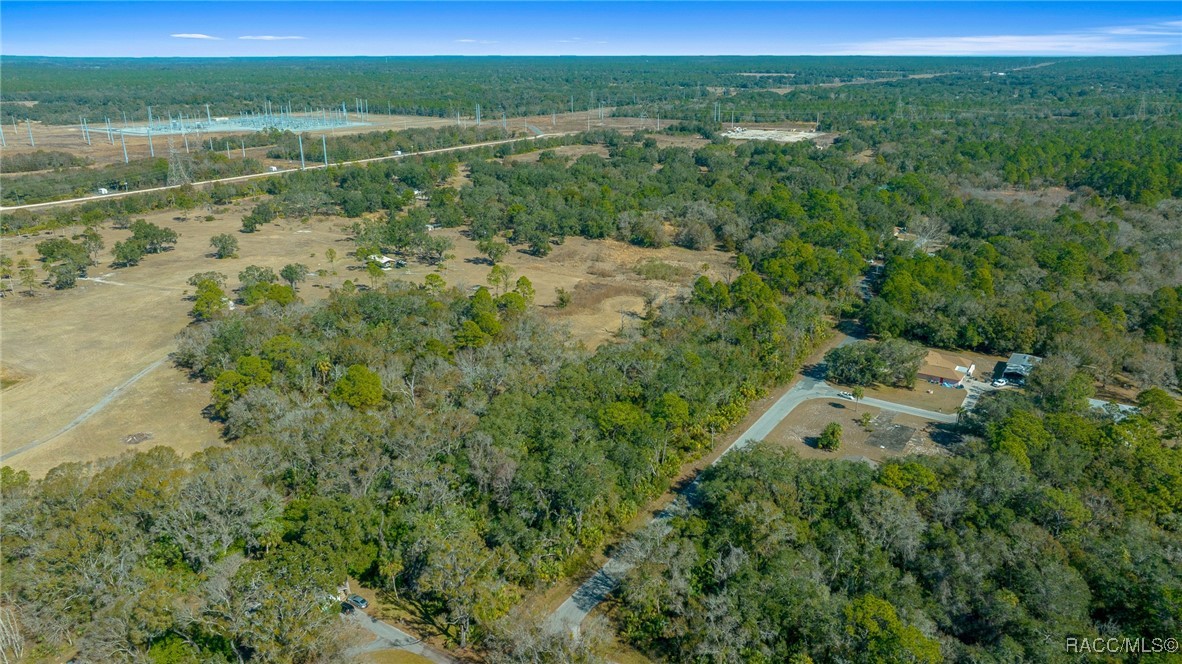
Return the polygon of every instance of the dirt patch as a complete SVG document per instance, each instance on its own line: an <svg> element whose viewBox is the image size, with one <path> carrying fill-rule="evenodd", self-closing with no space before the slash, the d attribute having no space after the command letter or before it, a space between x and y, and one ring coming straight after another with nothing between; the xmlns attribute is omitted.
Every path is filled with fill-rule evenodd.
<svg viewBox="0 0 1182 664"><path fill-rule="evenodd" d="M873 149L867 149L858 153L852 157L852 161L857 164L862 165L868 164L874 161L875 153Z"/></svg>
<svg viewBox="0 0 1182 664"><path fill-rule="evenodd" d="M962 187L960 191L972 198L997 203L1018 203L1043 209L1057 209L1068 201L1073 192L1065 187L1049 187L1031 190L1026 190L1009 187L997 189L985 189L973 187Z"/></svg>
<svg viewBox="0 0 1182 664"><path fill-rule="evenodd" d="M574 161L583 155L594 154L606 159L609 155L608 149L602 145L566 145L545 150ZM512 155L505 157L504 161L508 163L533 163L538 161L542 151L534 151L526 153Z"/></svg>
<svg viewBox="0 0 1182 664"><path fill-rule="evenodd" d="M708 140L695 135L681 134L651 134L645 138L650 138L656 142L657 146L661 148L672 147L683 147L695 150L709 144Z"/></svg>
<svg viewBox="0 0 1182 664"><path fill-rule="evenodd" d="M813 400L800 405L766 437L768 442L790 448L802 457L818 459L868 459L876 462L913 453L935 453L939 448L931 439L928 422L919 418L888 412L872 407L835 399L831 400ZM825 426L832 421L841 425L843 431L841 448L834 452L817 449L816 442ZM872 417L867 427L859 422L864 413Z"/></svg>

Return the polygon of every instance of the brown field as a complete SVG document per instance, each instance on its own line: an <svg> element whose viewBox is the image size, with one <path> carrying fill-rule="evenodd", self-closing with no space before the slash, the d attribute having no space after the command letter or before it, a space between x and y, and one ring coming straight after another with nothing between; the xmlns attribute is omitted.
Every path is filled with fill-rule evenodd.
<svg viewBox="0 0 1182 664"><path fill-rule="evenodd" d="M898 387L878 385L865 389L865 396L948 414L954 414L962 404L968 392L964 389L944 387L921 380L917 380L914 388Z"/></svg>
<svg viewBox="0 0 1182 664"><path fill-rule="evenodd" d="M1074 193L1065 187L1047 187L1030 190L1025 190L1007 186L996 189L987 189L976 187L962 187L961 191L970 197L998 204L1017 203L1034 207L1047 211L1058 209L1061 205L1065 204Z"/></svg>
<svg viewBox="0 0 1182 664"><path fill-rule="evenodd" d="M770 443L790 448L803 458L828 459L843 459L866 458L877 462L909 454L935 454L941 449L931 439L930 422L913 416L882 411L876 408L837 399L819 399L802 403L778 425L766 439ZM835 453L816 448L816 439L829 422L837 422L843 429L842 445ZM869 429L861 426L858 420L862 413L871 413L874 417Z"/></svg>
<svg viewBox="0 0 1182 664"><path fill-rule="evenodd" d="M307 302L318 300L348 279L367 287L370 281L349 253L355 248L346 233L352 219L282 220L250 235L239 233L241 219L255 203L246 200L215 212L213 222L197 215L180 222L174 210L144 216L151 222L175 229L181 237L173 251L147 256L138 267L111 269L111 247L130 232L106 228L102 230L107 249L77 288L61 292L38 286L35 297L16 295L0 300L3 391L0 395L0 443L5 463L39 476L62 462L92 460L128 449L167 445L187 454L219 443L218 428L200 414L208 399L208 386L191 381L166 361L177 333L190 323L187 279L196 272L215 270L228 275L231 288L237 285L236 274L251 263L278 269L295 261L329 272L324 276L311 275L299 294ZM514 250L502 263L532 280L543 312L571 328L572 337L592 347L608 341L643 310L646 293L658 300L677 292L703 271L716 279L730 272L728 255L721 252L696 252L674 247L650 251L619 242L569 238L544 259ZM427 274L438 273L453 286L469 287L485 283L490 268L460 229L435 230L455 241L454 258L440 268L413 262L406 268L389 272L382 278L421 281ZM71 228L5 240L4 252L16 260L37 258L35 243L54 236L70 236L81 229ZM673 265L686 277L679 283L642 279L632 268L652 258ZM239 258L216 260L210 256L209 237L228 232L240 240ZM557 286L572 292L573 300L565 310L554 307ZM122 441L132 434L151 434L151 438L131 446ZM323 255L332 246L338 259L331 265ZM14 454L15 450L36 441L38 447Z"/></svg>
<svg viewBox="0 0 1182 664"><path fill-rule="evenodd" d="M570 145L551 148L548 151L567 158L573 161L586 154L594 154L607 159L609 155L608 150L604 145L595 145ZM504 158L505 163L533 163L538 161L542 151L535 150L525 153L510 155Z"/></svg>

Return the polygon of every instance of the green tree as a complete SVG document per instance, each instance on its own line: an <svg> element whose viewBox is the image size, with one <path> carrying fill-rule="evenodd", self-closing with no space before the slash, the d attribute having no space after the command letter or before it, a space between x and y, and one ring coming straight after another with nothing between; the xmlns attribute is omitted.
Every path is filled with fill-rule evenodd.
<svg viewBox="0 0 1182 664"><path fill-rule="evenodd" d="M536 292L531 281L523 275L517 279L515 286L515 292L528 304L533 304L536 294Z"/></svg>
<svg viewBox="0 0 1182 664"><path fill-rule="evenodd" d="M123 241L115 243L113 251L114 257L114 263L118 266L127 267L137 265L143 258L147 252L143 244L133 238Z"/></svg>
<svg viewBox="0 0 1182 664"><path fill-rule="evenodd" d="M330 393L330 398L335 401L344 403L355 409L362 410L382 404L383 395L381 378L374 372L360 363L349 366L344 375L334 385Z"/></svg>
<svg viewBox="0 0 1182 664"><path fill-rule="evenodd" d="M487 281L489 285L493 287L498 295L505 293L509 288L514 272L513 268L503 265L495 265L488 274Z"/></svg>
<svg viewBox="0 0 1182 664"><path fill-rule="evenodd" d="M53 287L58 290L70 289L75 287L78 276L78 270L73 264L64 263L50 267L50 273Z"/></svg>
<svg viewBox="0 0 1182 664"><path fill-rule="evenodd" d="M1176 415L1179 411L1179 404L1170 394L1161 388L1154 387L1143 391L1137 396L1137 403L1140 413L1156 424L1163 424Z"/></svg>
<svg viewBox="0 0 1182 664"><path fill-rule="evenodd" d="M26 294L32 297L35 293L35 287L37 280L35 271L29 265L27 259L22 259L18 265L18 278Z"/></svg>
<svg viewBox="0 0 1182 664"><path fill-rule="evenodd" d="M925 636L916 627L904 624L900 619L894 606L885 600L871 595L865 595L848 604L844 611L845 633L849 639L848 652L853 661L889 664L936 664L942 661L938 642Z"/></svg>
<svg viewBox="0 0 1182 664"><path fill-rule="evenodd" d="M564 309L570 305L572 298L570 292L565 289L557 286L555 289L556 298L555 305L557 309Z"/></svg>
<svg viewBox="0 0 1182 664"><path fill-rule="evenodd" d="M371 288L376 288L377 282L382 278L384 273L381 267L377 262L369 261L366 265L366 272L371 282Z"/></svg>
<svg viewBox="0 0 1182 664"><path fill-rule="evenodd" d="M308 266L298 263L284 265L280 272L280 277L289 284L293 291L297 290L297 284L305 280L309 272Z"/></svg>
<svg viewBox="0 0 1182 664"><path fill-rule="evenodd" d="M227 309L226 295L217 282L211 279L207 279L198 283L194 303L191 314L196 320L205 321L214 319Z"/></svg>
<svg viewBox="0 0 1182 664"><path fill-rule="evenodd" d="M216 259L236 258L239 245L237 239L228 234L218 234L211 238L210 243L215 251L215 255Z"/></svg>
<svg viewBox="0 0 1182 664"><path fill-rule="evenodd" d="M102 237L94 227L89 227L81 235L81 243L89 256L90 263L94 264L97 258L97 254L105 247Z"/></svg>
<svg viewBox="0 0 1182 664"><path fill-rule="evenodd" d="M839 449L841 445L843 432L840 424L836 422L832 422L827 424L817 442L817 448L828 451L835 451Z"/></svg>
<svg viewBox="0 0 1182 664"><path fill-rule="evenodd" d="M491 264L495 265L501 261L509 252L510 248L508 244L493 238L478 241L477 247L480 252L486 256Z"/></svg>

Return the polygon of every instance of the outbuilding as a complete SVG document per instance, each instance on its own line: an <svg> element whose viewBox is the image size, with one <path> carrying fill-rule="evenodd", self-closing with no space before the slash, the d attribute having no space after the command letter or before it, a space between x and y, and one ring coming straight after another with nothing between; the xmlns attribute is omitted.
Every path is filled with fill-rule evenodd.
<svg viewBox="0 0 1182 664"><path fill-rule="evenodd" d="M1031 355L1022 353L1013 353L1007 361L1001 377L1012 382L1019 383L1024 382L1033 370L1036 365L1042 361L1041 357Z"/></svg>

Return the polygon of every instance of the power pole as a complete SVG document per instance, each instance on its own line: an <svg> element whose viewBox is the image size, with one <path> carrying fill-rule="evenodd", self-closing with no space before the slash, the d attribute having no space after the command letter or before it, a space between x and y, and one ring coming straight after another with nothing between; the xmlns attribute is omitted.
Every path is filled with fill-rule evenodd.
<svg viewBox="0 0 1182 664"><path fill-rule="evenodd" d="M300 153L301 170L305 170L305 159L303 146L302 139L302 134L297 135Z"/></svg>

